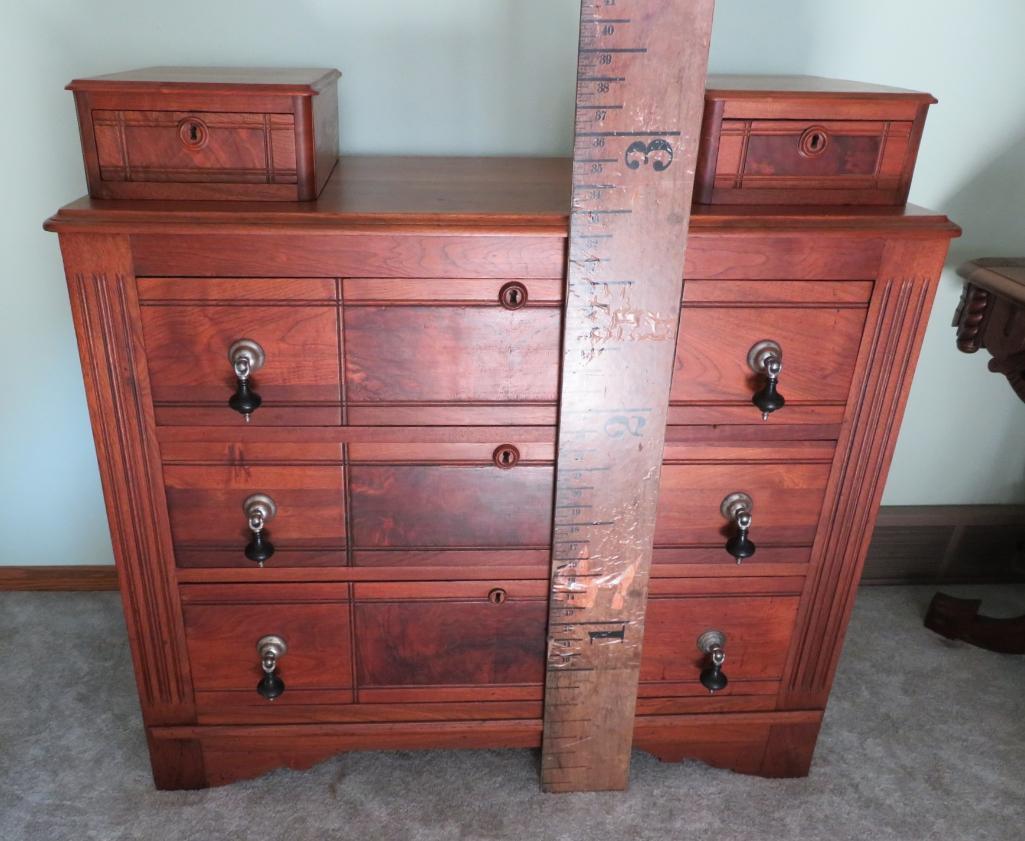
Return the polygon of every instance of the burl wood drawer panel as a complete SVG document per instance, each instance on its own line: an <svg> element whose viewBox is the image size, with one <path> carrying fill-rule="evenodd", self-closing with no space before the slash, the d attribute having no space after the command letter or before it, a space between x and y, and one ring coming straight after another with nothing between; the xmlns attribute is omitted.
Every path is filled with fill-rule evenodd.
<svg viewBox="0 0 1025 841"><path fill-rule="evenodd" d="M92 117L100 176L105 181L261 183L295 184L297 180L294 118L292 114L231 113L141 110L93 110Z"/></svg>
<svg viewBox="0 0 1025 841"><path fill-rule="evenodd" d="M489 444L395 445L355 444L351 446L350 489L352 536L357 564L394 563L400 560L402 550L443 549L514 549L547 551L550 545L553 485L552 444L526 444L514 439L493 447ZM529 560L538 561L534 551Z"/></svg>
<svg viewBox="0 0 1025 841"><path fill-rule="evenodd" d="M344 284L345 379L350 424L485 424L554 423L558 388L561 311L561 280L427 280L345 279Z"/></svg>
<svg viewBox="0 0 1025 841"><path fill-rule="evenodd" d="M913 123L906 121L725 120L722 125L715 176L715 187L722 191L717 198L759 202L758 190L789 190L814 189L820 191L816 203L829 203L830 190L878 190L875 200L858 203L896 204L896 194L900 188L911 143Z"/></svg>
<svg viewBox="0 0 1025 841"><path fill-rule="evenodd" d="M819 78L776 79L782 84L775 90L753 77L710 76L706 92L704 117L695 178L695 201L701 204L862 205L901 205L906 202L928 107L937 100L926 93Z"/></svg>
<svg viewBox="0 0 1025 841"><path fill-rule="evenodd" d="M285 683L285 693L273 703L293 702L305 698L342 703L351 701L352 672L349 597L347 584L277 584L270 586L238 584L188 585L181 587L183 617L193 683L197 692L207 702L220 700L232 704L269 704L255 689L263 674L256 643L267 634L282 638L288 648L278 661L278 673Z"/></svg>
<svg viewBox="0 0 1025 841"><path fill-rule="evenodd" d="M700 684L700 673L711 664L696 643L705 631L715 630L724 633L726 658L723 670L730 682L721 695L774 695L783 672L794 631L800 597L791 584L790 591L748 595L733 593L695 596L685 594L679 582L655 580L652 584L647 605L640 677L639 698L667 695L694 695L708 698L708 691ZM787 590L787 582L771 581L766 590Z"/></svg>
<svg viewBox="0 0 1025 841"><path fill-rule="evenodd" d="M540 698L544 674L547 613L547 581L493 581L472 582L354 584L357 691L360 702L384 701L403 698L410 688L416 688L418 700L523 700Z"/></svg>
<svg viewBox="0 0 1025 841"><path fill-rule="evenodd" d="M249 423L263 425L333 425L341 421L340 328L335 279L140 278L138 282L144 340L158 424L242 425L246 418L229 407L229 400L238 388L238 379L229 353L240 339L258 344L264 355L262 366L252 373L249 384L264 402L249 417Z"/></svg>
<svg viewBox="0 0 1025 841"><path fill-rule="evenodd" d="M764 372L756 372L748 358L753 347L768 340L775 343L783 356L778 388L787 405L769 416L772 423L840 423L848 396L862 338L872 283L868 281L735 281L695 280L686 282L670 402L669 423L760 423L761 413L751 400L765 384Z"/></svg>
<svg viewBox="0 0 1025 841"><path fill-rule="evenodd" d="M260 464L228 466L213 464L164 464L164 480L172 535L178 566L230 566L251 567L256 564L245 556L245 548L254 537L243 505L254 495L264 495L273 501L277 513L265 524L264 535L274 546L274 555L265 562L267 566L317 566L346 563L346 529L344 469L341 464L310 464L299 466ZM279 452L287 456L290 449L278 447ZM291 452L292 457L301 457L301 453Z"/></svg>

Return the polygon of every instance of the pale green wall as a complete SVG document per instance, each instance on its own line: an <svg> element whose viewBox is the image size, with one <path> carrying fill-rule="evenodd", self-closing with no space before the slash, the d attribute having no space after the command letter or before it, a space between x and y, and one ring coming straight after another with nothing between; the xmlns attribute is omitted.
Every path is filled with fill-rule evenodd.
<svg viewBox="0 0 1025 841"><path fill-rule="evenodd" d="M40 231L41 221L59 205L85 192L72 101L62 87L70 78L154 64L323 65L341 68L341 137L344 151L481 154L567 154L569 149L577 0L299 0L295 1L9 0L0 16L0 77L5 80L0 155L4 170L0 226L0 301L0 564L102 563L110 560L109 544L56 237ZM713 71L813 73L927 89L941 99L929 120L911 199L947 211L967 229L951 263L973 255L1024 253L1025 135L1025 5L1021 1L881 0L720 0L713 40ZM942 284L885 499L894 504L1000 502L1025 499L1025 411L999 377L985 373L985 359L956 353L949 325L959 286L949 271Z"/></svg>

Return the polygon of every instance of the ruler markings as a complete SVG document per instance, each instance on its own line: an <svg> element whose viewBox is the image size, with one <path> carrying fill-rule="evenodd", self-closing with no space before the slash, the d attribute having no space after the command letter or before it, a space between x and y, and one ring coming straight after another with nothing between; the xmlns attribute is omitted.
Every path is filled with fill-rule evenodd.
<svg viewBox="0 0 1025 841"><path fill-rule="evenodd" d="M626 787L659 476L681 294L683 260L701 115L713 0L615 0L582 0L570 231L557 454L542 771L542 783L548 791L620 789ZM593 102L617 85L606 107ZM602 475L601 483L586 481L591 475Z"/></svg>

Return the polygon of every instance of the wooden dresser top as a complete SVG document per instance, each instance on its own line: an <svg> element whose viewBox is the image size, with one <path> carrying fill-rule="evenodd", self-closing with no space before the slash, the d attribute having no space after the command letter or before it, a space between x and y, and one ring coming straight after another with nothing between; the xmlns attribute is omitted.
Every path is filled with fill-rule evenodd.
<svg viewBox="0 0 1025 841"><path fill-rule="evenodd" d="M63 208L43 225L51 231L102 227L105 231L216 226L244 227L248 229L295 227L325 229L406 228L450 230L468 229L566 236L569 216L570 160L562 158L488 157L414 157L342 156L319 199L307 202L149 201L78 199ZM698 206L694 208L691 224L695 229L808 228L874 229L900 227L941 229L955 236L960 230L943 215L911 205L904 207L772 207Z"/></svg>

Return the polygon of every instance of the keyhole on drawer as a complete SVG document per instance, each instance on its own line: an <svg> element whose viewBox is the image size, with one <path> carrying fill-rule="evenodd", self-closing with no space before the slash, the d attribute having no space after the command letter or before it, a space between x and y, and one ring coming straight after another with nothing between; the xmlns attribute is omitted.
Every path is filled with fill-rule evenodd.
<svg viewBox="0 0 1025 841"><path fill-rule="evenodd" d="M513 467L518 463L520 456L518 449L512 445L501 445L493 452L493 460L495 465L502 469L509 469Z"/></svg>
<svg viewBox="0 0 1025 841"><path fill-rule="evenodd" d="M828 133L822 127L811 127L806 130L800 138L799 147L801 154L807 157L814 157L823 153L828 145L829 139Z"/></svg>
<svg viewBox="0 0 1025 841"><path fill-rule="evenodd" d="M178 130L180 140L188 149L195 150L201 149L206 144L208 137L208 130L204 122L194 117L190 117L183 120L179 123Z"/></svg>
<svg viewBox="0 0 1025 841"><path fill-rule="evenodd" d="M504 285L499 292L499 302L504 308L512 310L518 309L524 306L527 301L527 290L524 284L517 282L511 282Z"/></svg>
<svg viewBox="0 0 1025 841"><path fill-rule="evenodd" d="M507 598L507 594L506 591L500 588L495 588L490 590L487 597L490 602L497 605L505 602Z"/></svg>

